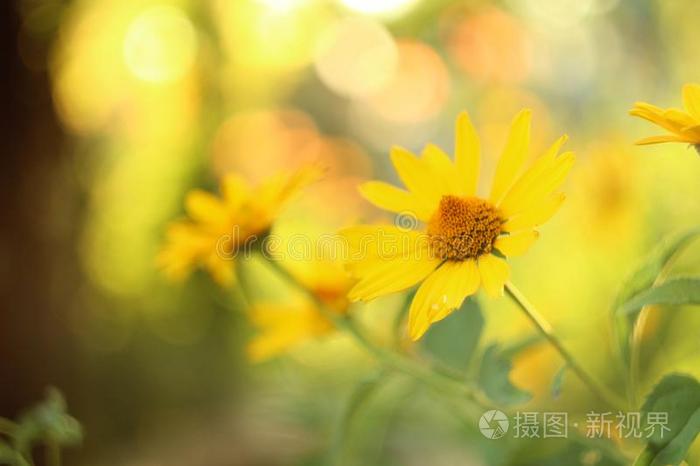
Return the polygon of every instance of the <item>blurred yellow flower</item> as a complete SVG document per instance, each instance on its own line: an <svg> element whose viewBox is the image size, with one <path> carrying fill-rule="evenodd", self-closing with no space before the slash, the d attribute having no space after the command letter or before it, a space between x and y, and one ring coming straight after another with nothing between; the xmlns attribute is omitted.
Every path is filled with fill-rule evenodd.
<svg viewBox="0 0 700 466"><path fill-rule="evenodd" d="M514 119L507 142L496 168L495 178L488 198L476 197L476 190L480 168L480 145L478 136L466 112L457 117L454 163L438 146L428 144L419 158L402 148L394 147L391 153L392 162L407 191L379 181L370 181L359 187L363 196L378 207L393 212L412 215L426 225L421 231L392 226L357 226L342 230L351 254L347 268L359 281L348 294L351 300L367 300L406 289L422 281L409 309L409 334L415 341L425 333L431 324L444 318L461 305L466 297L475 293L481 285L490 296L501 296L510 272L505 257L522 255L539 236L535 228L545 222L558 210L565 197L559 190L575 160L571 151L558 155L559 149L566 140L564 135L519 177L526 160L530 136L531 111L523 110Z"/></svg>
<svg viewBox="0 0 700 466"><path fill-rule="evenodd" d="M206 269L217 283L223 286L231 285L235 280L234 259L241 247L265 236L286 202L308 184L318 179L320 172L316 166L308 166L290 174L279 174L254 187L238 175L230 174L223 177L220 186L221 198L202 190L192 190L186 197L185 206L189 219L173 222L168 228L166 241L157 258L157 262L169 279L184 280L197 266Z"/></svg>
<svg viewBox="0 0 700 466"><path fill-rule="evenodd" d="M637 144L654 144L668 142L684 142L695 145L697 150L700 143L700 84L686 84L682 89L684 110L672 108L665 110L644 102L637 102L629 114L645 119L667 130L670 134L647 137L637 141Z"/></svg>
<svg viewBox="0 0 700 466"><path fill-rule="evenodd" d="M301 343L334 332L334 325L318 309L314 303L305 300L297 303L263 303L253 305L250 310L250 319L259 332L250 342L247 349L249 359L253 362L260 362L286 352ZM291 261L286 265L291 273L307 290L315 295L330 310L339 314L345 314L349 306L347 295L352 283L346 272L335 262L324 260L313 260L311 261Z"/></svg>

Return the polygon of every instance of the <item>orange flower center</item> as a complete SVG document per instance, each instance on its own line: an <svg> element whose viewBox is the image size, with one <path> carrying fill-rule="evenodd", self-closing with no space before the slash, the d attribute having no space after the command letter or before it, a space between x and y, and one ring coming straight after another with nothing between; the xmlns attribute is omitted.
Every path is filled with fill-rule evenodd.
<svg viewBox="0 0 700 466"><path fill-rule="evenodd" d="M494 242L500 233L503 221L495 207L488 202L476 197L469 197L463 198L451 195L442 196L438 209L428 223L427 231L432 252L438 257L445 260L460 261L479 257L492 251Z"/></svg>
<svg viewBox="0 0 700 466"><path fill-rule="evenodd" d="M341 288L341 289L330 287L319 287L313 290L317 297L332 310L339 314L345 314L348 308L350 303L347 297L347 288Z"/></svg>

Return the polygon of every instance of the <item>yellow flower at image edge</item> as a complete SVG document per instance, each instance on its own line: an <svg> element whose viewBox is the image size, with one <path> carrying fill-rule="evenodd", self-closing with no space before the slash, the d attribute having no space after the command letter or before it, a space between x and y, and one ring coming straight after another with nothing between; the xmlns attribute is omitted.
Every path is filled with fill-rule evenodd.
<svg viewBox="0 0 700 466"><path fill-rule="evenodd" d="M221 198L203 190L193 190L186 196L185 207L189 218L174 222L168 228L165 243L157 258L157 262L169 279L184 280L195 268L200 267L207 271L218 284L229 287L235 280L234 259L238 249L254 236L261 237L268 233L274 221L287 201L307 185L318 179L321 173L317 166L309 166L290 174L277 175L254 187L235 174L226 175L220 182Z"/></svg>
<svg viewBox="0 0 700 466"><path fill-rule="evenodd" d="M645 119L665 129L672 134L668 134L648 137L637 141L637 144L653 144L669 142L681 142L693 144L700 153L700 98L700 84L686 84L682 89L684 110L671 108L665 110L650 104L638 101L630 111L630 115Z"/></svg>
<svg viewBox="0 0 700 466"><path fill-rule="evenodd" d="M475 293L482 286L490 296L500 296L509 277L509 265L504 258L522 255L538 237L537 226L545 222L558 210L565 197L558 191L575 161L571 151L559 155L559 149L566 140L565 135L557 141L522 174L529 144L531 112L523 109L515 118L506 144L497 166L490 196L482 198L475 195L480 169L480 145L478 136L467 114L459 114L456 125L455 156L453 161L437 146L430 144L425 147L420 158L399 147L392 148L391 160L406 190L378 181L370 181L359 187L363 196L378 207L396 213L413 215L426 226L421 230L409 230L395 226L356 226L341 231L349 246L348 271L359 280L349 294L350 300L370 300L383 295L403 290L421 282L409 309L409 333L413 340L419 339L432 324L444 318L460 306L466 297Z"/></svg>

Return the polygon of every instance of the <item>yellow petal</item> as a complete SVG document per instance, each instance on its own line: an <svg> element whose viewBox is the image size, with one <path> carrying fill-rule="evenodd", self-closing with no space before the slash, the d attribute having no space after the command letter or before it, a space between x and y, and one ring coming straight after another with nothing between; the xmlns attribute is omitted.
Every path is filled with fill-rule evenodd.
<svg viewBox="0 0 700 466"><path fill-rule="evenodd" d="M316 309L310 306L301 305L293 307L278 305L263 305L255 305L249 312L250 321L259 329L259 333L250 341L247 347L248 356L251 362L261 362L289 351L295 346L304 341L332 331L332 325L320 315Z"/></svg>
<svg viewBox="0 0 700 466"><path fill-rule="evenodd" d="M639 117L645 119L662 127L673 133L680 133L684 127L691 126L697 123L692 117L682 110L670 108L665 110L650 104L641 102L637 102L634 107L630 112L630 115Z"/></svg>
<svg viewBox="0 0 700 466"><path fill-rule="evenodd" d="M216 197L210 193L202 190L194 190L187 194L185 201L185 206L188 213L193 219L199 222L214 224L221 224L227 220L228 214L225 205Z"/></svg>
<svg viewBox="0 0 700 466"><path fill-rule="evenodd" d="M242 205L248 200L250 193L250 186L242 177L234 174L228 174L221 180L221 189L224 200L231 212L237 212L241 205Z"/></svg>
<svg viewBox="0 0 700 466"><path fill-rule="evenodd" d="M406 214L412 214L420 220L427 221L433 213L425 202L422 202L413 194L386 183L378 181L369 181L360 185L359 190L361 195L371 203L380 208L392 212Z"/></svg>
<svg viewBox="0 0 700 466"><path fill-rule="evenodd" d="M680 137L694 144L700 142L700 124L693 124L695 125L685 127L681 130Z"/></svg>
<svg viewBox="0 0 700 466"><path fill-rule="evenodd" d="M305 187L317 181L323 176L324 170L317 165L311 164L303 167L291 173L281 173L275 176L269 178L254 190L251 196L254 203L259 206L270 212L274 215L283 207L285 203L295 196Z"/></svg>
<svg viewBox="0 0 700 466"><path fill-rule="evenodd" d="M530 231L524 231L513 234L498 237L495 242L494 247L504 255L508 257L520 256L526 252L539 236L537 231L532 230Z"/></svg>
<svg viewBox="0 0 700 466"><path fill-rule="evenodd" d="M532 165L516 182L503 199L499 206L504 212L509 212L513 204L518 202L519 198L535 183L537 183L542 174L551 169L556 163L559 151L563 144L568 140L568 136L563 135L540 157L535 161Z"/></svg>
<svg viewBox="0 0 700 466"><path fill-rule="evenodd" d="M523 191L517 198L512 198L508 204L504 203L500 206L503 215L507 218L511 217L524 211L541 202L555 192L564 182L575 161L574 153L566 152L557 157L553 163L549 166L535 179Z"/></svg>
<svg viewBox="0 0 700 466"><path fill-rule="evenodd" d="M443 319L453 312L457 308L461 306L464 299L477 292L480 282L480 277L476 260L468 260L461 262L448 262L450 268L451 286L449 290L447 304L436 309L431 306L430 318L433 323Z"/></svg>
<svg viewBox="0 0 700 466"><path fill-rule="evenodd" d="M532 112L526 108L520 112L515 118L512 124L508 140L497 165L490 198L494 203L498 204L505 193L508 191L515 180L525 161L530 138L530 124Z"/></svg>
<svg viewBox="0 0 700 466"><path fill-rule="evenodd" d="M503 226L503 231L510 232L515 232L520 230L531 229L543 224L555 214L561 206L566 197L563 193L558 193L548 197L541 202L533 204L530 208L526 209L516 216L508 219Z"/></svg>
<svg viewBox="0 0 700 466"><path fill-rule="evenodd" d="M504 259L497 257L491 254L480 256L478 260L478 265L482 283L485 290L491 297L498 297L503 295L503 287L509 277L510 271L508 264Z"/></svg>
<svg viewBox="0 0 700 466"><path fill-rule="evenodd" d="M231 287L235 282L235 270L234 263L232 260L221 258L214 251L207 259L204 266L216 283L223 287Z"/></svg>
<svg viewBox="0 0 700 466"><path fill-rule="evenodd" d="M455 167L447 154L434 144L427 144L422 153L422 160L430 167L437 178L439 183L443 186L442 190L443 194L459 194Z"/></svg>
<svg viewBox="0 0 700 466"><path fill-rule="evenodd" d="M359 226L341 230L341 236L347 243L346 269L359 281L348 295L351 300L367 300L407 288L421 280L439 265L440 260L431 256L426 234L416 231L404 231L396 227L384 226Z"/></svg>
<svg viewBox="0 0 700 466"><path fill-rule="evenodd" d="M692 141L678 135L674 134L667 135L662 135L647 137L639 140L634 143L640 145L646 145L663 143L672 142L686 142L691 143Z"/></svg>
<svg viewBox="0 0 700 466"><path fill-rule="evenodd" d="M462 262L446 262L426 279L417 290L409 311L409 334L414 341L419 339L427 330L431 324L443 319L460 306L466 297L476 292L480 280L477 266L474 259Z"/></svg>
<svg viewBox="0 0 700 466"><path fill-rule="evenodd" d="M658 125L672 132L676 132L679 128L664 117L664 110L654 105L643 102L637 102L629 113L630 115L639 117Z"/></svg>
<svg viewBox="0 0 700 466"><path fill-rule="evenodd" d="M437 258L431 258L426 252L422 251L400 256L393 259L384 259L367 262L369 266L361 270L358 283L348 292L348 298L352 301L361 300L365 301L406 289L421 281L437 267L442 261Z"/></svg>
<svg viewBox="0 0 700 466"><path fill-rule="evenodd" d="M341 243L337 246L342 249L338 252L346 262L361 262L371 259L391 259L401 256L405 256L419 248L427 248L428 239L426 235L419 231L410 231L391 225L358 225L343 229L339 232Z"/></svg>
<svg viewBox="0 0 700 466"><path fill-rule="evenodd" d="M695 125L697 123L690 115L685 112L681 110L672 108L667 110L663 112L663 117L668 121L678 130L682 130L683 128Z"/></svg>
<svg viewBox="0 0 700 466"><path fill-rule="evenodd" d="M687 112L700 124L700 85L696 84L686 84L683 88L682 95L683 93L683 100L684 106Z"/></svg>
<svg viewBox="0 0 700 466"><path fill-rule="evenodd" d="M459 114L456 122L455 137L455 162L457 178L459 183L459 190L454 194L471 196L476 193L480 169L480 143L478 135L466 111Z"/></svg>
<svg viewBox="0 0 700 466"><path fill-rule="evenodd" d="M436 209L442 194L442 188L432 174L432 171L428 165L403 148L397 147L393 147L391 151L391 160L401 180L411 193L415 195L434 210Z"/></svg>

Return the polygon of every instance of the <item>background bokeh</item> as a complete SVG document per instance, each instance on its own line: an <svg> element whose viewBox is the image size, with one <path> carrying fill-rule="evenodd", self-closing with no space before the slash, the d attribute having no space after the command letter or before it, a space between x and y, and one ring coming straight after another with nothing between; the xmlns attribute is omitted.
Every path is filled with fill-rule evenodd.
<svg viewBox="0 0 700 466"><path fill-rule="evenodd" d="M540 307L567 344L600 379L615 385L618 376L607 313L620 281L646 251L668 233L694 225L700 217L700 157L682 144L637 148L633 140L659 131L626 115L635 100L644 100L666 107L679 106L681 84L699 81L700 3L693 0L16 0L0 5L2 122L0 284L0 415L12 416L38 399L47 384L61 388L87 432L83 448L69 451L67 465L321 465L351 387L373 370L373 362L339 335L303 346L286 357L253 366L246 361L244 347L253 331L231 297L201 274L178 286L165 281L154 264L167 222L182 215L182 199L189 188L215 189L217 177L234 170L254 181L317 159L330 166L329 175L290 206L277 226L282 231L314 234L382 216L357 196L356 182L370 178L394 179L386 156L392 143L417 151L429 141L452 151L453 120L460 110L468 109L482 138L486 187L513 115L522 107L533 108L533 157L563 132L579 159L567 186L568 200L529 255L513 262L514 281ZM521 445L496 448L434 395L397 376L377 397L347 435L347 464L418 465L522 464ZM673 369L699 374L698 314L689 308L655 320L645 345L644 384L649 387L661 374ZM566 379L561 398L552 401L548 388L562 361L544 345L534 345L516 358L512 381L536 394L528 407L590 410L593 402L572 376ZM486 324L482 342L514 342L530 334L528 323L506 300L482 301ZM384 338L402 299L390 296L359 311L377 339ZM262 271L257 291L262 294L285 285ZM678 266L678 273L691 270L700 252L697 247ZM578 457L596 465L596 454L582 451Z"/></svg>

